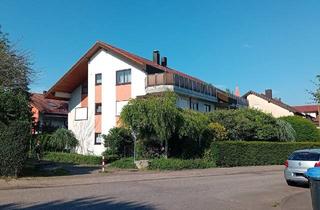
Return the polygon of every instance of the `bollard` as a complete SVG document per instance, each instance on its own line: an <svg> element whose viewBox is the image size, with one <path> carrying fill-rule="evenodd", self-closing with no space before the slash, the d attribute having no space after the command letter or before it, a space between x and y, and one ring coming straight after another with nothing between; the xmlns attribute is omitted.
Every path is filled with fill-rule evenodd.
<svg viewBox="0 0 320 210"><path fill-rule="evenodd" d="M102 172L105 172L105 158L106 157L102 156Z"/></svg>

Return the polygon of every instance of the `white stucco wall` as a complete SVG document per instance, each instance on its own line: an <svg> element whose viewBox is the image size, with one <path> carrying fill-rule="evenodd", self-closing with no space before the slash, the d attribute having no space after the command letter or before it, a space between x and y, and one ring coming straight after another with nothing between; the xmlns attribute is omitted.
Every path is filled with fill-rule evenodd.
<svg viewBox="0 0 320 210"><path fill-rule="evenodd" d="M281 107L275 104L261 98L255 95L251 94L247 97L249 103L249 107L257 109L265 113L267 113L272 114L275 118L286 116L292 116L295 114L288 110Z"/></svg>
<svg viewBox="0 0 320 210"><path fill-rule="evenodd" d="M102 105L101 128L101 134L108 134L108 130L116 126L116 117L117 113L116 100L116 71L121 70L127 69L131 69L131 98L135 98L136 96L145 94L145 80L146 74L134 66L103 50L99 50L90 60L88 66L88 107L95 107L95 74L100 73L102 74ZM104 144L98 145L94 145L94 127L93 129L92 136L88 140L92 145L94 154L99 155L105 150ZM95 112L94 108L89 109L89 118L94 121Z"/></svg>
<svg viewBox="0 0 320 210"><path fill-rule="evenodd" d="M75 120L76 110L76 108L81 107L81 86L80 86L74 90L71 95L69 102L68 124L68 129L72 131L75 135L75 136L79 141L80 146L77 148L77 152L81 154L93 154L93 148L89 141L87 140L90 139L94 134L94 119L88 117L88 119L86 120Z"/></svg>

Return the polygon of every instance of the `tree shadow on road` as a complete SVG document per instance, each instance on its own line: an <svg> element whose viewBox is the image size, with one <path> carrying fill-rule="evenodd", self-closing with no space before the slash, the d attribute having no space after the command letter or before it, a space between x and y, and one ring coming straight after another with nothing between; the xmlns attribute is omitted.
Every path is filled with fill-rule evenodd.
<svg viewBox="0 0 320 210"><path fill-rule="evenodd" d="M112 198L104 198L89 197L85 198L81 198L70 201L64 201L58 200L45 203L28 205L23 205L18 203L4 204L5 205L0 204L0 209L16 210L17 209L25 209L29 210L34 209L38 210L43 209L99 209L103 209L132 210L136 209L147 210L152 210L156 208L153 205L145 203L139 203L131 201L117 201Z"/></svg>

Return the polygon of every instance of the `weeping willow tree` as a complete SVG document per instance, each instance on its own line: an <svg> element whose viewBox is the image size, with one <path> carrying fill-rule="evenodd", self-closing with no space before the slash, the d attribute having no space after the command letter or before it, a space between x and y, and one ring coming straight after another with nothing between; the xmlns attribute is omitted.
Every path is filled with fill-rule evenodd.
<svg viewBox="0 0 320 210"><path fill-rule="evenodd" d="M142 98L134 99L129 102L123 109L121 113L121 121L124 125L128 127L134 132L138 139L147 139L147 140L152 138L157 140L163 145L164 149L165 157L168 157L168 141L176 131L177 127L179 123L180 114L178 109L176 105L177 100L177 96L172 92L167 91L160 96L153 96L153 95Z"/></svg>

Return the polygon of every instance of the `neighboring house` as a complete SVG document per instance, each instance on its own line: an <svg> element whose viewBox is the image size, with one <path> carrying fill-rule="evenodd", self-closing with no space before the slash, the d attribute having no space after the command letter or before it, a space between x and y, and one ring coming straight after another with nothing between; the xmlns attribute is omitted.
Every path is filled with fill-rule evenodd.
<svg viewBox="0 0 320 210"><path fill-rule="evenodd" d="M105 150L101 136L101 134L107 134L109 130L117 125L122 108L127 104L130 99L149 94L155 94L170 90L178 94L177 106L204 112L209 112L219 108L234 108L243 106L247 106L247 100L225 92L201 80L167 67L167 57L162 57L161 61L159 51L153 51L153 61L138 56L123 50L102 42L97 42L46 94L46 98L68 100L69 104L68 119L68 128L74 132L80 143L78 152L84 154L94 154L99 155Z"/></svg>
<svg viewBox="0 0 320 210"><path fill-rule="evenodd" d="M319 128L319 109L320 109L319 105L302 105L298 106L293 106L294 108L305 115L305 117L311 119Z"/></svg>
<svg viewBox="0 0 320 210"><path fill-rule="evenodd" d="M46 99L43 94L36 93L32 93L31 96L31 102L30 102L32 109L34 126L33 129L33 133L38 133L44 131L52 132L53 131L58 128L66 128L67 126L68 114L68 103L64 101L51 99Z"/></svg>
<svg viewBox="0 0 320 210"><path fill-rule="evenodd" d="M267 89L264 94L257 93L253 91L250 91L246 93L243 97L247 99L249 104L249 108L254 108L266 113L272 114L276 118L285 116L302 115L297 109L284 103L279 99L275 98L273 98L271 89Z"/></svg>

